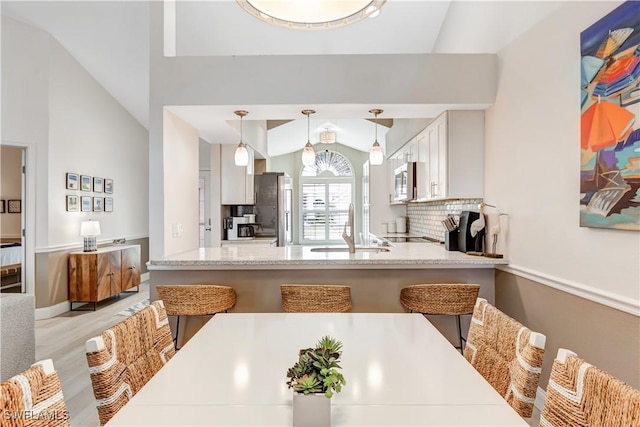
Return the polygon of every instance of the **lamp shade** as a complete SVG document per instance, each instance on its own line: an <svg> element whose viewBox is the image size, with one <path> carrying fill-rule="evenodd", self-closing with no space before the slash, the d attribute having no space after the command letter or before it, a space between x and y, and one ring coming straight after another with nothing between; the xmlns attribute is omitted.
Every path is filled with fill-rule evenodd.
<svg viewBox="0 0 640 427"><path fill-rule="evenodd" d="M234 160L235 165L238 166L247 166L248 164L248 152L244 143L240 143L237 147L235 151Z"/></svg>
<svg viewBox="0 0 640 427"><path fill-rule="evenodd" d="M373 165L380 165L383 163L384 157L380 144L376 141L375 141L371 148L369 156L370 164Z"/></svg>
<svg viewBox="0 0 640 427"><path fill-rule="evenodd" d="M81 226L80 232L80 236L97 236L101 234L101 231L99 221L88 220L90 221L82 221Z"/></svg>
<svg viewBox="0 0 640 427"><path fill-rule="evenodd" d="M310 142L307 142L307 143L304 148L302 154L302 162L304 166L313 166L315 163L315 152Z"/></svg>

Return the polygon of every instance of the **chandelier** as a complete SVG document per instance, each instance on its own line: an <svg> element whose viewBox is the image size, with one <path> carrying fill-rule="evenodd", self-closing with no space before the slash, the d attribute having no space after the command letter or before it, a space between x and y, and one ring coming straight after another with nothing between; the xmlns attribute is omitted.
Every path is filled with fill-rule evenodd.
<svg viewBox="0 0 640 427"><path fill-rule="evenodd" d="M235 0L243 9L256 18L273 25L295 29L306 30L319 30L337 28L358 22L368 17L374 17L378 15L386 0Z"/></svg>
<svg viewBox="0 0 640 427"><path fill-rule="evenodd" d="M320 133L319 142L322 143L327 144L331 144L336 143L337 139L336 137L336 133L327 128L324 129L326 130Z"/></svg>

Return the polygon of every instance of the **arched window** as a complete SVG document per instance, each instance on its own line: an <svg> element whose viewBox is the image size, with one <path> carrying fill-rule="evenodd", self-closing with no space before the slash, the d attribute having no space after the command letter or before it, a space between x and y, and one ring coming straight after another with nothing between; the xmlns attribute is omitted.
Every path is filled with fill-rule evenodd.
<svg viewBox="0 0 640 427"><path fill-rule="evenodd" d="M353 202L354 174L353 167L347 158L341 154L329 150L316 153L315 165L309 166L304 166L301 172L301 232L300 239L301 243L335 243L342 242L343 227L348 220L348 212L349 204Z"/></svg>

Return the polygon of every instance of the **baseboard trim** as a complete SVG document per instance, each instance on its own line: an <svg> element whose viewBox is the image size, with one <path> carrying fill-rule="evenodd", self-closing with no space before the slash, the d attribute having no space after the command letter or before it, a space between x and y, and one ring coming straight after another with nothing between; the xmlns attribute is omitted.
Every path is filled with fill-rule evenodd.
<svg viewBox="0 0 640 427"><path fill-rule="evenodd" d="M40 308L35 308L35 320L40 320L52 318L59 315L69 311L70 309L70 304L68 300L48 307Z"/></svg>
<svg viewBox="0 0 640 427"><path fill-rule="evenodd" d="M150 273L148 272L141 274L141 283L150 280Z"/></svg>
<svg viewBox="0 0 640 427"><path fill-rule="evenodd" d="M541 413L546 399L546 391L544 390L540 387L538 387L536 397L534 402L534 406L537 410L538 409Z"/></svg>
<svg viewBox="0 0 640 427"><path fill-rule="evenodd" d="M640 317L640 301L571 281L546 274L520 266L511 264L503 266L496 266L496 269L522 277L582 298Z"/></svg>

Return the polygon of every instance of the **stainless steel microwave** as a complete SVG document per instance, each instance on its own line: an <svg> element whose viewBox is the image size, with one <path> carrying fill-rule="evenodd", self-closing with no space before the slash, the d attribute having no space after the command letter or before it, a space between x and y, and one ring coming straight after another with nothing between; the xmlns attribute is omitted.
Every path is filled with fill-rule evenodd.
<svg viewBox="0 0 640 427"><path fill-rule="evenodd" d="M416 166L416 162L409 162L403 164L394 170L394 196L393 198L395 202L403 202L413 200L415 197L415 186Z"/></svg>

